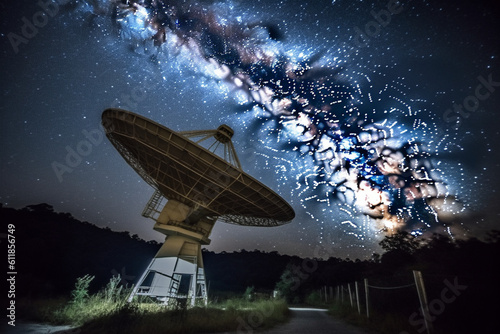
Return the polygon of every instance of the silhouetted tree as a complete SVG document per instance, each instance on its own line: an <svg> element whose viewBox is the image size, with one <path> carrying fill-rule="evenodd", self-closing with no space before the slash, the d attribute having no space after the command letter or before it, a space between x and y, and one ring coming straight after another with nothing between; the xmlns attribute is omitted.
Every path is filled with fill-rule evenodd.
<svg viewBox="0 0 500 334"><path fill-rule="evenodd" d="M413 254L420 246L422 240L416 237L405 231L399 231L391 236L387 236L379 243L382 248L387 251L400 251L405 252L409 254Z"/></svg>
<svg viewBox="0 0 500 334"><path fill-rule="evenodd" d="M290 303L297 299L297 290L300 285L300 280L298 276L293 272L291 263L289 264L284 271L276 285L276 289L281 297L285 298L286 301Z"/></svg>

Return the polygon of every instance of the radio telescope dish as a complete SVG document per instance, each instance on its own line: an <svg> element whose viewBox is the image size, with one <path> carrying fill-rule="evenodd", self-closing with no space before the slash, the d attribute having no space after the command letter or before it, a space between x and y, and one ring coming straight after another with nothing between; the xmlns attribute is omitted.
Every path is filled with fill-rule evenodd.
<svg viewBox="0 0 500 334"><path fill-rule="evenodd" d="M289 222L294 218L295 214L291 206L276 193L243 171L231 140L234 132L228 125L222 125L215 130L176 132L142 116L125 110L111 108L104 111L102 115L102 122L108 138L127 162L155 191L142 214L156 221L154 229L166 235L165 242L134 289L129 300L138 295L145 295L155 297L166 303L171 299L189 299L194 306L196 298L207 300L203 263L201 255L201 246L210 244L209 235L217 219L229 223L250 226L278 226Z"/></svg>

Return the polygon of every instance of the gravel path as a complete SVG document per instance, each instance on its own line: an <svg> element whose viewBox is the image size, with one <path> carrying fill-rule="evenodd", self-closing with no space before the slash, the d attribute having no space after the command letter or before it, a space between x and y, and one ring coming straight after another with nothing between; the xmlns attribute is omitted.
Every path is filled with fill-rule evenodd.
<svg viewBox="0 0 500 334"><path fill-rule="evenodd" d="M73 334L77 334L81 331L77 328L73 328L70 326L54 326L45 324L35 323L25 323L16 321L16 326L11 326L4 323L0 328L0 333L11 334Z"/></svg>
<svg viewBox="0 0 500 334"><path fill-rule="evenodd" d="M352 326L332 317L327 314L327 310L304 308L289 308L292 312L292 317L290 321L284 325L278 327L268 331L261 332L261 334L273 334L298 333L303 334L303 333L326 334L366 334L367 332L361 329Z"/></svg>

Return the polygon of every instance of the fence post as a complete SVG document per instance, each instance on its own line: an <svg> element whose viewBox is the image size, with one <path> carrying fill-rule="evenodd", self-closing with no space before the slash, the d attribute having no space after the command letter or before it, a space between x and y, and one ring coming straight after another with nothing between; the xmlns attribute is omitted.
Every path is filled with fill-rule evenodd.
<svg viewBox="0 0 500 334"><path fill-rule="evenodd" d="M420 271L414 270L413 273L417 290L418 295L421 307L424 316L425 326L426 324L427 333L430 334L432 331L432 324L430 321L430 315L428 305L427 297L426 293L423 279L422 275Z"/></svg>
<svg viewBox="0 0 500 334"><path fill-rule="evenodd" d="M328 295L327 288L328 287L324 286L325 294L325 303L329 302L328 301Z"/></svg>
<svg viewBox="0 0 500 334"><path fill-rule="evenodd" d="M348 283L348 290L350 301L351 307L353 307L353 299L351 290L350 283Z"/></svg>
<svg viewBox="0 0 500 334"><path fill-rule="evenodd" d="M340 286L337 286L336 293L337 291L336 299L337 297L337 302L340 302L341 301Z"/></svg>
<svg viewBox="0 0 500 334"><path fill-rule="evenodd" d="M341 286L341 301L343 305L344 302L344 288L342 284Z"/></svg>
<svg viewBox="0 0 500 334"><path fill-rule="evenodd" d="M367 318L369 318L369 298L368 283L368 279L365 278L364 280L366 301L366 310Z"/></svg>
<svg viewBox="0 0 500 334"><path fill-rule="evenodd" d="M359 298L359 294L358 283L359 282L355 281L355 290L357 306L358 310L358 314L361 314L360 303Z"/></svg>

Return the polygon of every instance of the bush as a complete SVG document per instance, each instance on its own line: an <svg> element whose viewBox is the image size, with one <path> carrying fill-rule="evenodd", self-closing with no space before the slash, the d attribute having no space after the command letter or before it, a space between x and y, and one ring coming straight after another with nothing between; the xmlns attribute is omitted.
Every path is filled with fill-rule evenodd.
<svg viewBox="0 0 500 334"><path fill-rule="evenodd" d="M51 313L47 320L54 323L61 324L81 325L86 322L121 310L127 304L125 300L131 289L125 289L119 285L121 280L120 276L112 277L104 289L89 297L88 290L89 285L95 276L86 275L78 278L74 289L71 294L71 302L63 306L58 308Z"/></svg>
<svg viewBox="0 0 500 334"><path fill-rule="evenodd" d="M306 297L306 303L309 305L314 306L318 306L322 304L322 302L320 294L316 291L315 291L311 293Z"/></svg>
<svg viewBox="0 0 500 334"><path fill-rule="evenodd" d="M284 298L288 303L292 303L297 298L296 293L296 284L297 286L296 278L292 271L290 266L287 267L281 276L279 281L276 285L275 289L277 290L280 297Z"/></svg>
<svg viewBox="0 0 500 334"><path fill-rule="evenodd" d="M254 292L255 288L252 286L253 287L247 287L244 293L244 298L249 301L255 300L254 299Z"/></svg>
<svg viewBox="0 0 500 334"><path fill-rule="evenodd" d="M106 286L103 291L104 299L108 302L118 302L122 296L121 297L122 288L123 290L123 285L119 285L121 281L121 277L122 276L119 275L112 277Z"/></svg>
<svg viewBox="0 0 500 334"><path fill-rule="evenodd" d="M75 289L71 292L72 302L72 303L76 304L80 304L84 302L89 296L88 293L88 289L91 282L95 277L96 276L85 275L85 276L77 278L77 280L75 284Z"/></svg>

